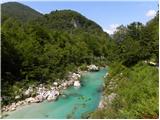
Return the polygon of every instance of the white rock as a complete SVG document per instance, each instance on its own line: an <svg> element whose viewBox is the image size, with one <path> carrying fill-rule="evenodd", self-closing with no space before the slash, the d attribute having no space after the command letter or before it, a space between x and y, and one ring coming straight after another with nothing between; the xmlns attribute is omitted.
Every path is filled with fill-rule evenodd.
<svg viewBox="0 0 160 120"><path fill-rule="evenodd" d="M152 61L151 61L149 63L150 65L154 65L155 67L156 63Z"/></svg>
<svg viewBox="0 0 160 120"><path fill-rule="evenodd" d="M16 109L17 108L13 107L9 110L13 111L16 110Z"/></svg>
<svg viewBox="0 0 160 120"><path fill-rule="evenodd" d="M29 95L33 92L33 88L31 87L30 87L25 91L24 95L28 96Z"/></svg>
<svg viewBox="0 0 160 120"><path fill-rule="evenodd" d="M25 101L28 103L33 103L35 100L35 98L31 97L29 99L28 97Z"/></svg>
<svg viewBox="0 0 160 120"><path fill-rule="evenodd" d="M29 95L29 91L27 89L24 94L24 95L28 96Z"/></svg>
<svg viewBox="0 0 160 120"><path fill-rule="evenodd" d="M49 101L49 102L57 99L57 97L55 96L48 96L47 100Z"/></svg>
<svg viewBox="0 0 160 120"><path fill-rule="evenodd" d="M62 84L63 87L67 87L67 83L65 82L63 83Z"/></svg>
<svg viewBox="0 0 160 120"><path fill-rule="evenodd" d="M98 108L101 109L105 107L104 101L102 99L99 104Z"/></svg>
<svg viewBox="0 0 160 120"><path fill-rule="evenodd" d="M19 99L21 97L18 95L14 97L16 98L14 99Z"/></svg>
<svg viewBox="0 0 160 120"><path fill-rule="evenodd" d="M74 86L76 87L80 87L81 85L79 81L74 81Z"/></svg>
<svg viewBox="0 0 160 120"><path fill-rule="evenodd" d="M54 82L53 85L57 86L59 84L56 82Z"/></svg>
<svg viewBox="0 0 160 120"><path fill-rule="evenodd" d="M48 101L56 100L59 95L59 92L57 91L53 91L55 90L51 91L48 97L47 98Z"/></svg>
<svg viewBox="0 0 160 120"><path fill-rule="evenodd" d="M87 70L92 71L98 71L100 69L95 65L90 65L86 67L89 69Z"/></svg>
<svg viewBox="0 0 160 120"><path fill-rule="evenodd" d="M37 103L38 102L42 102L43 100L43 96L41 95L37 95L36 98Z"/></svg>

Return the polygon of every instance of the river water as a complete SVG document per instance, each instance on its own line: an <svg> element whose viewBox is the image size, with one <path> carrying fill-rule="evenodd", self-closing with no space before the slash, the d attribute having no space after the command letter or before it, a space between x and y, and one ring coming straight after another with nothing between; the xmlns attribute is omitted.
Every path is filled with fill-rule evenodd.
<svg viewBox="0 0 160 120"><path fill-rule="evenodd" d="M7 113L9 115L8 116L4 118L12 118L16 119L25 118L37 118L50 119L48 118L57 119L63 119L72 118L74 119L83 118L84 115L95 110L98 106L102 94L101 90L102 88L104 75L106 74L107 70L105 69L101 69L100 71L96 72L90 72L84 73L84 74L81 79L82 87L79 88L71 87L64 90L65 95L60 96L58 100L51 102L43 101L45 102L40 103L36 103L29 105L24 106L20 108L15 111Z"/></svg>

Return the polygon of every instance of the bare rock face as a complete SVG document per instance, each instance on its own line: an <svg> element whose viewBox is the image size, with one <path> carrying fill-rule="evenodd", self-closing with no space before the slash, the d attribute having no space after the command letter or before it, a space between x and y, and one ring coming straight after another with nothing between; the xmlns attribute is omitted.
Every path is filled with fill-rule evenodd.
<svg viewBox="0 0 160 120"><path fill-rule="evenodd" d="M74 86L76 87L80 87L81 85L79 81L74 81Z"/></svg>

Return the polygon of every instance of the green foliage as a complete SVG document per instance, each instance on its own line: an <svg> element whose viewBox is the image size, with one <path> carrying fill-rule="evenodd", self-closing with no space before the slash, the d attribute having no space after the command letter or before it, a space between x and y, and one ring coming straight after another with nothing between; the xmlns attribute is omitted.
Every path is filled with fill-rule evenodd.
<svg viewBox="0 0 160 120"><path fill-rule="evenodd" d="M1 8L2 12L2 22L4 22L7 17L12 17L18 19L19 21L26 22L30 20L36 19L37 18L42 17L42 14L36 11L29 7L24 5L17 2L9 2L2 4Z"/></svg>
<svg viewBox="0 0 160 120"><path fill-rule="evenodd" d="M126 119L135 118L158 118L159 114L158 101L159 101L158 96L158 69L156 68L140 62L134 66L130 68L125 68L125 67L118 64L113 65L110 70L110 74L106 81L105 95L109 95L112 91L118 95L114 101L112 102L111 106L107 106L107 107L101 110L96 111L96 112L91 114L91 118L128 118ZM118 87L111 91L110 92L107 86L110 81L115 82Z"/></svg>
<svg viewBox="0 0 160 120"><path fill-rule="evenodd" d="M100 33L101 35L102 29L99 25L83 16L77 12L70 10L55 10L57 11L53 11L49 14L46 14L44 18L45 20L43 21L46 21L41 24L45 24L43 25L48 26L48 28L62 30L60 31L64 30L62 31L68 31L69 33L73 33L78 31L76 30L80 30L91 33L96 33L94 34Z"/></svg>
<svg viewBox="0 0 160 120"><path fill-rule="evenodd" d="M15 94L11 94L11 91L17 91L21 87L39 83L44 83L48 84L59 79L65 79L69 71L75 71L77 67L93 63L95 64L102 57L104 57L106 49L106 42L109 38L109 36L103 32L100 26L76 12L71 10L65 10L52 12L49 14L42 16L42 14L40 19L31 20L30 17L34 17L35 13L38 17L38 13L27 7L18 3L10 2L12 3L8 3L2 4L2 13L6 16L2 16L3 20L2 27L2 94L13 99L4 102L4 104L14 101L15 96L19 92L15 92ZM18 86L17 82L24 83L19 85ZM13 11L14 16L10 15ZM25 12L24 16L20 13ZM25 18L27 22L23 22ZM95 34L99 34L98 36ZM17 12L15 11L20 10ZM28 16L28 18L25 17Z"/></svg>
<svg viewBox="0 0 160 120"><path fill-rule="evenodd" d="M112 49L114 50L113 52L111 51L109 55L110 56L109 59L114 61L121 62L122 62L123 65L127 66L131 66L137 63L138 61L146 59L150 59L151 57L156 56L156 60L158 63L158 56L159 50L158 48L159 44L158 40L159 40L158 36L159 32L159 27L158 29L159 21L158 23L159 17L158 13L157 12L157 16L147 23L148 24L144 26L143 24L138 22L134 22L130 24L126 27L122 25L118 27L116 32L115 32L113 36Z"/></svg>
<svg viewBox="0 0 160 120"><path fill-rule="evenodd" d="M79 66L81 70L85 70L88 64L93 64L101 66L110 65L109 69L110 73L105 82L106 87L112 79L119 86L112 90L107 87L104 90L105 95L115 92L119 96L114 100L112 105L91 114L91 118L158 118L158 69L142 63L136 64L142 60L150 60L158 63L158 59L159 49L158 50L159 17L158 12L155 18L154 18L145 25L138 22L134 22L125 27L123 25L118 27L117 30L112 37L105 33L99 25L83 16L81 14L71 10L54 11L49 14L43 15L26 6L13 2L12 2L2 4L2 31L1 35L2 63L2 96L6 98L2 100L2 105L5 105L15 101L15 96L19 95L23 97L21 92L30 86L40 84L40 83L51 84L55 81L65 79L69 71L75 71ZM72 118L70 114L69 118Z"/></svg>

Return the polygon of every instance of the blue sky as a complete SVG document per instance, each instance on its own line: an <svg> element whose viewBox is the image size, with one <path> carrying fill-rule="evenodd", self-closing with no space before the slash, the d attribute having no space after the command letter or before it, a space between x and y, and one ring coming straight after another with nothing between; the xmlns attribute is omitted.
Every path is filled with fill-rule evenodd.
<svg viewBox="0 0 160 120"><path fill-rule="evenodd" d="M51 11L65 9L71 9L79 12L83 15L99 24L104 30L110 33L114 33L112 32L115 31L115 27L122 24L126 25L134 21L139 21L145 24L145 23L153 17L158 9L158 3L156 0L154 1L120 1L122 2L114 1L91 1L93 2L80 1L76 2L72 1L68 2L60 1L61 2L55 1L38 1L40 2L34 1L19 1L22 3L29 6L34 9L42 13L50 13Z"/></svg>

